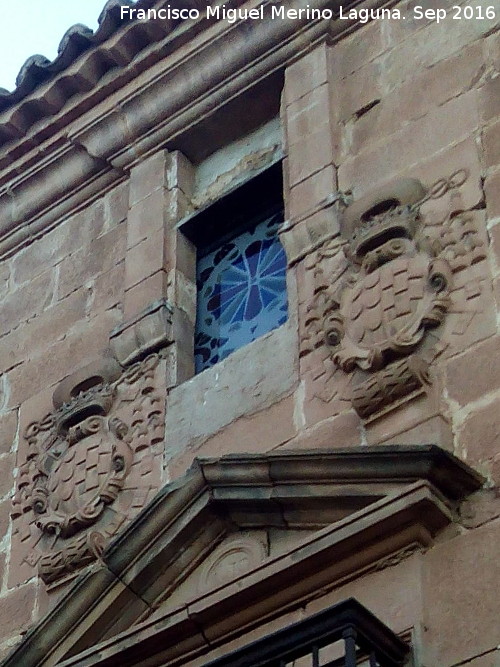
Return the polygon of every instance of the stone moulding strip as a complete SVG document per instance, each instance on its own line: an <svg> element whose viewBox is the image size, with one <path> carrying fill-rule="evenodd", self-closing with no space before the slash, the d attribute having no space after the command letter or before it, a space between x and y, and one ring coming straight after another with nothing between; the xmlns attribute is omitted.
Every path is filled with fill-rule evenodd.
<svg viewBox="0 0 500 667"><path fill-rule="evenodd" d="M55 664L66 667L163 664L155 659L150 663L142 661L148 653L171 664L183 665L186 656L206 651L229 637L298 606L318 591L359 576L360 572L376 568L381 561L394 553L409 553L432 545L434 535L452 521L458 500L482 486L482 477L456 458L434 445L418 446L389 446L303 452L286 452L263 455L235 455L197 461L185 476L167 485L102 555L100 564L81 576L53 610L28 633L23 641L5 661L2 667L51 667ZM272 520L276 508L290 502L305 508L312 495L321 497L328 508L347 488L352 495L357 484L367 500L362 508L308 536L286 554L267 559L261 567L174 610L165 612L159 605L184 575L194 570L203 556L224 536L231 511L254 507L257 501ZM175 565L181 553L186 559Z"/></svg>
<svg viewBox="0 0 500 667"><path fill-rule="evenodd" d="M189 54L172 63L171 67L149 81L141 88L120 99L119 110L123 118L122 127L136 127L136 141L132 148L121 134L101 133L101 126L110 127L109 117L117 113L117 107L89 123L83 119L79 126L77 122L71 136L74 141L86 147L92 155L99 155L118 168L129 168L160 145L172 140L188 128L198 123L200 118L213 114L219 108L274 72L297 59L324 39L352 30L354 21L343 21L333 29L327 20L287 19L254 23L252 31L248 31L245 22L238 22L227 27L214 36L210 35ZM328 8L338 13L342 4L344 10L356 6L383 6L388 0L349 0L344 4L339 0L296 0L288 3L291 9L308 7L322 9ZM164 90L166 85L171 91L180 90L182 95L172 94L169 107L164 107L165 101L159 93ZM266 0L261 4L268 6L274 4L273 0ZM221 67L221 49L224 53L224 66Z"/></svg>
<svg viewBox="0 0 500 667"><path fill-rule="evenodd" d="M382 445L357 448L340 448L332 450L307 450L262 454L227 455L220 458L199 460L204 477L211 486L226 486L249 485L254 483L257 467L261 468L262 481L279 484L293 480L305 482L327 480L331 483L345 484L356 481L372 481L382 483L398 480L407 483L425 479L449 499L456 501L478 489L482 483L482 477L459 459L434 444L417 445ZM248 470L252 470L252 483L248 479ZM450 466L454 468L450 476Z"/></svg>
<svg viewBox="0 0 500 667"><path fill-rule="evenodd" d="M451 522L451 513L426 483L416 483L404 491L376 503L347 519L318 533L288 554L271 560L260 568L228 585L179 609L142 623L114 638L57 664L62 667L111 667L119 664L146 665L145 657L153 658L153 664L181 665L205 651L215 648L235 634L247 630L301 605L314 591L327 589L355 576L388 553L416 543L424 549L432 544L432 535ZM199 636L206 637L205 641L199 642ZM136 654L142 656L137 660L133 659Z"/></svg>
<svg viewBox="0 0 500 667"><path fill-rule="evenodd" d="M78 212L125 179L124 175L112 170L100 160L89 155L80 147L76 148L68 145L51 155L51 159L43 162L36 168L31 168L22 177L13 179L8 185L0 189L0 259L10 256L19 249L49 231L69 214ZM62 161L64 164L65 186L61 187L60 174Z"/></svg>
<svg viewBox="0 0 500 667"><path fill-rule="evenodd" d="M173 342L172 335L172 326L173 308L165 298L153 302L133 318L115 327L110 334L110 346L116 358L123 367L128 366L147 354L166 346Z"/></svg>
<svg viewBox="0 0 500 667"><path fill-rule="evenodd" d="M141 61L144 69L151 68L152 73L142 81L135 79L136 86L131 94L127 85L107 99L102 108L91 103L99 88L89 94L88 112L79 120L72 119L63 136L43 148L47 156L41 170L39 159L33 161L33 155L39 156L39 150L32 140L28 150L17 150L19 157L3 168L0 179L0 258L10 255L19 247L28 243L69 214L101 194L124 178L124 172L159 146L174 141L177 136L264 78L293 61L331 33L331 23L327 21L309 21L280 20L258 23L249 32L244 21L225 27L220 34L207 36L201 44L194 40L191 53L176 59L175 51L167 56L173 60L171 67L158 75L149 57ZM296 0L290 7L299 8L308 4L314 8L331 8L338 11L340 0ZM62 156L72 165L71 172L75 176L62 186L60 180L60 161ZM335 21L335 33L353 29L352 23ZM64 114L53 119L64 132ZM345 8L366 4L355 1L346 3ZM371 0L371 4L383 6L383 0ZM225 66L221 68L220 57L223 51ZM225 40L224 50L219 47L219 39ZM134 63L135 76L139 76L138 64ZM41 185L45 196L40 198ZM166 86L171 93L165 97Z"/></svg>

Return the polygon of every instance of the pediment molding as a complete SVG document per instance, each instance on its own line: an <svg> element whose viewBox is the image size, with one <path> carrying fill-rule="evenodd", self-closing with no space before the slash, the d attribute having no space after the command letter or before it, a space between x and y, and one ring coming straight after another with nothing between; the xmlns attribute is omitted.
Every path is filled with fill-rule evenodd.
<svg viewBox="0 0 500 667"><path fill-rule="evenodd" d="M2 666L9 667L21 664L25 667L61 665L67 667L162 664L183 665L187 656L200 654L231 636L303 603L321 589L331 588L370 569L384 566L384 559L432 546L434 535L453 521L459 500L482 486L482 477L453 456L433 445L415 446L388 446L301 452L285 452L260 455L235 455L197 461L185 476L167 485L103 554L101 562L79 578L51 612L34 627ZM299 526L308 528L304 538L283 553L266 558L260 565L236 576L234 581L218 584L173 609L168 606L169 595L229 534L279 525L285 530ZM331 512L335 505L343 505L343 516ZM143 662L150 654L152 662Z"/></svg>

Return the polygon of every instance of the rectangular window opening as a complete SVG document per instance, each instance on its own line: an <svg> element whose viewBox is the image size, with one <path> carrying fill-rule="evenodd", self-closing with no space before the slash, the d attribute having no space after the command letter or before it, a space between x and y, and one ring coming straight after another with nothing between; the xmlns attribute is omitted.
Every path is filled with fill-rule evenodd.
<svg viewBox="0 0 500 667"><path fill-rule="evenodd" d="M286 287L286 255L277 234L283 221L282 172L280 163L273 166L208 207L183 225L182 231L197 247L197 314L195 332L195 369L198 373L220 361L235 351L283 324L288 318L288 307Z"/></svg>

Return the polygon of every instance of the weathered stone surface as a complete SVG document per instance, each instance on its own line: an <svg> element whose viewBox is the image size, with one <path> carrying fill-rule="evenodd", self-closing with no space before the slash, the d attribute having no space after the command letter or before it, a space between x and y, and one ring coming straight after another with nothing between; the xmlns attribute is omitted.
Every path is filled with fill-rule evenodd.
<svg viewBox="0 0 500 667"><path fill-rule="evenodd" d="M398 436L402 433L402 438L406 443L406 432L410 432L409 439L417 433L420 425L426 423L434 418L436 414L435 400L433 396L421 395L407 402L398 408L388 412L381 418L365 424L366 437L368 444L379 444L391 441L399 442ZM422 435L417 438L419 442L434 442L446 448L447 443L431 438L424 438L425 426L422 430ZM432 421L428 428L431 428Z"/></svg>
<svg viewBox="0 0 500 667"><path fill-rule="evenodd" d="M171 306L167 301L161 299L153 302L133 319L114 329L110 334L110 345L114 355L122 366L127 366L132 362L144 357L149 352L157 351L166 347L173 342L172 321L175 315Z"/></svg>
<svg viewBox="0 0 500 667"><path fill-rule="evenodd" d="M129 249L145 239L151 234L163 228L164 223L166 199L165 191L162 189L156 189L149 195L132 206L131 207L128 214L127 233L127 246Z"/></svg>
<svg viewBox="0 0 500 667"><path fill-rule="evenodd" d="M116 307L122 307L124 296L124 286L125 264L123 261L108 271L97 276L92 287L92 294L90 310L90 317L103 310L107 310Z"/></svg>
<svg viewBox="0 0 500 667"><path fill-rule="evenodd" d="M452 426L445 418L440 415L433 415L433 410L429 409L430 416L412 426L412 422L407 413L412 411L405 408L398 413L394 415L394 420L389 416L388 422L393 422L391 430L391 425L384 429L385 433L380 433L378 429L368 428L366 436L367 442L377 444L410 444L416 442L425 442L434 443L449 451L453 451L453 437ZM394 422L399 422L399 424L394 424Z"/></svg>
<svg viewBox="0 0 500 667"><path fill-rule="evenodd" d="M333 166L329 165L299 183L291 188L288 203L288 214L290 218L297 218L302 216L308 212L314 210L314 207L327 198L336 190L336 174Z"/></svg>
<svg viewBox="0 0 500 667"><path fill-rule="evenodd" d="M445 103L455 97L468 90L481 73L483 66L483 57L481 45L475 42L462 52L425 70L416 70L415 77L405 82L387 95L379 95L380 102L367 112L352 122L351 137L347 140L344 150L347 154L350 150L356 153L371 143L375 143L399 130L405 124L426 115L435 107Z"/></svg>
<svg viewBox="0 0 500 667"><path fill-rule="evenodd" d="M177 230L170 233L168 238L165 257L166 261L166 265L165 269L170 268L169 273L175 272L175 276L182 274L183 279L187 281L196 282L196 247L181 231ZM179 302L172 300L176 305L180 306ZM170 281L175 283L175 280Z"/></svg>
<svg viewBox="0 0 500 667"><path fill-rule="evenodd" d="M336 79L340 79L344 78L359 69L364 65L374 59L387 49L385 35L382 34L383 23L379 21L371 21L358 29L353 35L349 35L340 42L335 44L330 50L330 66Z"/></svg>
<svg viewBox="0 0 500 667"><path fill-rule="evenodd" d="M327 65L327 50L325 45L320 45L315 49L304 57L299 60L286 70L285 91L286 89L286 103L290 104L305 95L313 89L328 81Z"/></svg>
<svg viewBox="0 0 500 667"><path fill-rule="evenodd" d="M332 145L328 133L325 138L325 132L320 130L297 142L295 149L289 157L288 163L289 171L289 181L291 188L295 185L329 165L333 162Z"/></svg>
<svg viewBox="0 0 500 667"><path fill-rule="evenodd" d="M6 562L6 554L1 552L0 557L0 585L3 591L4 587L4 583L3 585L5 575L6 567L5 568Z"/></svg>
<svg viewBox="0 0 500 667"><path fill-rule="evenodd" d="M411 171L413 177L418 178L427 188L445 175L455 173L463 169L467 170L468 177L460 190L461 204L465 210L479 206L482 201L484 194L482 188L482 169L479 157L479 148L475 139L470 137L447 148L428 159L425 159ZM432 214L434 220L443 220L446 206L449 212L450 201L445 197L433 201L428 204L424 204L422 210L426 213Z"/></svg>
<svg viewBox="0 0 500 667"><path fill-rule="evenodd" d="M294 401L293 396L279 401L265 410L251 415L240 417L200 444L196 447L188 447L168 463L169 476L173 479L183 474L190 466L194 457L204 457L221 456L228 452L237 453L253 452L251 453L266 452L279 447L288 441L289 446L294 447L296 428L294 424ZM325 442L325 446L332 447L332 442Z"/></svg>
<svg viewBox="0 0 500 667"><path fill-rule="evenodd" d="M495 646L490 649L486 654L468 661L467 665L471 667L498 667L500 660L500 650Z"/></svg>
<svg viewBox="0 0 500 667"><path fill-rule="evenodd" d="M0 455L0 467L2 471L2 475L0 477L0 499L9 497L12 491L14 478L13 474L15 462L15 455L11 453L8 453Z"/></svg>
<svg viewBox="0 0 500 667"><path fill-rule="evenodd" d="M31 623L33 618L33 614L36 596L36 586L32 583L18 588L2 596L1 600L2 612L2 622L0 625L0 639L6 638L26 631Z"/></svg>
<svg viewBox="0 0 500 667"><path fill-rule="evenodd" d="M458 355L449 361L446 366L446 375L445 379L448 393L450 397L461 405L477 400L489 393L497 390L500 385L500 339L497 335L478 344L462 354Z"/></svg>
<svg viewBox="0 0 500 667"><path fill-rule="evenodd" d="M489 475L492 481L496 488L500 487L500 457L497 453L493 459L491 463L484 464L480 467L485 467L485 473Z"/></svg>
<svg viewBox="0 0 500 667"><path fill-rule="evenodd" d="M482 261L455 275L456 277L452 298L454 303L443 329L442 339L446 348L443 352L443 359L466 350L479 341L495 335L496 331L496 315L494 297L488 265Z"/></svg>
<svg viewBox="0 0 500 667"><path fill-rule="evenodd" d="M168 459L182 451L188 445L194 446L213 435L227 424L245 414L249 414L272 404L280 397L290 392L297 380L297 363L295 359L295 336L292 328L289 323L235 352L225 360L172 390L168 397L166 444ZM248 363L248 354L252 354L252 364Z"/></svg>
<svg viewBox="0 0 500 667"><path fill-rule="evenodd" d="M51 270L47 270L34 279L30 283L26 283L17 289L10 291L8 295L2 300L2 315L0 323L0 336L18 328L20 324L41 313L46 307L50 305L54 295L54 275Z"/></svg>
<svg viewBox="0 0 500 667"><path fill-rule="evenodd" d="M463 457L472 465L492 458L499 453L500 447L500 422L499 418L500 410L500 399L496 398L483 406L479 407L468 416L460 427L458 433L458 450Z"/></svg>
<svg viewBox="0 0 500 667"><path fill-rule="evenodd" d="M498 76L494 78L488 78L484 84L479 90L479 107L481 118L483 121L487 122L494 119L498 116L498 101L500 97L500 79Z"/></svg>
<svg viewBox="0 0 500 667"><path fill-rule="evenodd" d="M62 259L88 243L102 233L104 228L104 210L102 200L88 207L82 212L72 216L62 223L52 231L38 239L35 245L29 246L15 255L12 261L14 283L19 285L27 281L32 281L34 277L59 263Z"/></svg>
<svg viewBox="0 0 500 667"><path fill-rule="evenodd" d="M10 516L11 504L9 498L7 500L0 502L0 542L4 538L8 531L10 526ZM0 575L0 582L1 580L1 573Z"/></svg>
<svg viewBox="0 0 500 667"><path fill-rule="evenodd" d="M173 151L168 154L168 158L166 175L167 177L166 184L169 190L180 189L187 199L192 199L196 188L196 171L193 165L187 157L181 151Z"/></svg>
<svg viewBox="0 0 500 667"><path fill-rule="evenodd" d="M28 442L22 437L30 423L38 416L47 414L53 410L53 397L54 387L44 386L41 391L33 395L23 402L19 410L19 418L16 466L19 466L26 459L28 451Z"/></svg>
<svg viewBox="0 0 500 667"><path fill-rule="evenodd" d="M84 285L92 278L111 269L125 257L125 227L123 225L117 227L97 238L91 240L89 244L65 258L61 263L59 276L58 297L62 298Z"/></svg>
<svg viewBox="0 0 500 667"><path fill-rule="evenodd" d="M332 205L326 205L295 223L292 221L284 228L279 236L287 255L288 263L294 266L292 276L297 275L297 288L299 292L299 303L307 307L309 304L308 297L312 298L313 292L313 276L304 272L302 267L298 262L312 254L314 259L314 251L326 241L339 236L339 217L336 207Z"/></svg>
<svg viewBox="0 0 500 667"><path fill-rule="evenodd" d="M500 164L500 120L487 127L483 132L483 140L485 160L485 166L490 167L495 166Z"/></svg>
<svg viewBox="0 0 500 667"><path fill-rule="evenodd" d="M500 60L500 43L499 43L497 31L493 30L491 34L484 40L485 52L485 59L488 66L494 72L500 72L499 64Z"/></svg>
<svg viewBox="0 0 500 667"><path fill-rule="evenodd" d="M162 269L151 275L129 289L126 290L124 296L124 310L123 314L125 320L132 318L146 308L153 302L163 298L167 292L168 284L168 274Z"/></svg>
<svg viewBox="0 0 500 667"><path fill-rule="evenodd" d="M361 421L358 415L354 411L350 411L320 422L300 433L280 447L284 449L305 449L328 448L357 446L362 444L362 436Z"/></svg>
<svg viewBox="0 0 500 667"><path fill-rule="evenodd" d="M5 261L0 262L0 298L3 298L7 294L9 286L10 272L10 265Z"/></svg>
<svg viewBox="0 0 500 667"><path fill-rule="evenodd" d="M368 63L342 81L337 83L339 90L333 90L334 100L339 106L338 112L339 120L343 122L355 117L363 115L365 109L369 108L372 104L377 104L383 96L381 80L382 63L377 60Z"/></svg>
<svg viewBox="0 0 500 667"><path fill-rule="evenodd" d="M21 331L16 329L0 340L0 372L8 370L28 360L39 356L45 352L48 347L68 336L86 316L87 308L90 297L89 291L85 288L80 288L65 298L50 304L36 317L30 320L23 326Z"/></svg>
<svg viewBox="0 0 500 667"><path fill-rule="evenodd" d="M166 245L166 241L163 229L150 233L146 238L127 250L125 262L125 284L127 290L165 267Z"/></svg>
<svg viewBox="0 0 500 667"><path fill-rule="evenodd" d="M140 201L144 199L155 190L163 188L166 184L166 169L169 164L168 151L160 151L152 156L144 160L133 168L130 181L129 198L129 206L132 207Z"/></svg>
<svg viewBox="0 0 500 667"><path fill-rule="evenodd" d="M301 362L302 371L301 376L303 383L303 412L306 425L310 427L326 419L332 418L352 408L349 397L349 388L350 380L349 376L340 372L326 353L321 354L320 350L316 350ZM305 369L306 364L311 367Z"/></svg>
<svg viewBox="0 0 500 667"><path fill-rule="evenodd" d="M497 556L500 533L500 521L496 520L484 526L436 546L427 553L424 560L423 579L423 619L425 630L422 638L424 647L423 662L428 664L451 665L468 660L492 648L498 640L498 628L497 619L500 612L500 602L497 590L497 582L500 575L500 564Z"/></svg>
<svg viewBox="0 0 500 667"><path fill-rule="evenodd" d="M394 30L411 31L407 39L400 40L401 35L393 34L394 41L399 41L388 53L384 63L384 78L386 86L390 88L395 87L399 82L412 77L417 70L421 70L449 57L460 50L468 44L488 33L492 30L492 20L487 18L471 20L454 20L451 10L445 21L437 22L429 18L428 23L422 30L414 29L419 26L422 19L418 19L413 25L408 21L395 21ZM469 4L476 10L480 4L477 0ZM440 7L452 4L447 2L440 5Z"/></svg>
<svg viewBox="0 0 500 667"><path fill-rule="evenodd" d="M390 143L384 142L369 144L363 152L346 160L339 168L339 189L372 188L378 183L382 183L396 174L408 173L409 167L423 161L429 162L429 157L456 143L469 137L479 126L479 121L475 91L471 91L461 96L433 109L425 116L412 122L393 134ZM452 125L447 121L452 116L455 121ZM429 133L429 127L433 127L433 131ZM453 171L448 168L447 172Z"/></svg>
<svg viewBox="0 0 500 667"><path fill-rule="evenodd" d="M486 202L488 217L491 221L500 218L500 169L489 176L485 180L484 186L486 198Z"/></svg>
<svg viewBox="0 0 500 667"><path fill-rule="evenodd" d="M104 197L103 202L105 226L103 231L108 231L115 226L125 221L127 217L129 203L129 184L127 181L120 184L114 188ZM93 230L94 234L97 230Z"/></svg>
<svg viewBox="0 0 500 667"><path fill-rule="evenodd" d="M290 104L286 109L286 128L288 145L291 146L307 137L320 129L327 133L327 128L320 127L328 124L330 116L329 84L325 83L324 84L312 90L302 97Z"/></svg>
<svg viewBox="0 0 500 667"><path fill-rule="evenodd" d="M75 367L75 360L78 360L78 366L89 363L100 356L101 352L107 348L109 339L109 333L118 322L120 314L110 310L102 313L92 320L79 322L68 336L58 343L48 346L37 355L15 367L7 374L11 387L9 402L9 407L16 407L27 399L41 391L43 387L49 387L73 371Z"/></svg>
<svg viewBox="0 0 500 667"><path fill-rule="evenodd" d="M16 444L16 440L18 424L18 415L17 411L13 410L1 415L0 416L0 455L10 452Z"/></svg>
<svg viewBox="0 0 500 667"><path fill-rule="evenodd" d="M500 516L500 498L497 492L497 488L486 488L472 495L463 502L460 508L460 519L463 525L468 529L475 528L487 523Z"/></svg>

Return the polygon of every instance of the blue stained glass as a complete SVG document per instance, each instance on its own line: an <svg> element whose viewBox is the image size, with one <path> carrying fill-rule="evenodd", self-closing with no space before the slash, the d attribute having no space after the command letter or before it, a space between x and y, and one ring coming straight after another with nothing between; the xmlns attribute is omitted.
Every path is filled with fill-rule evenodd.
<svg viewBox="0 0 500 667"><path fill-rule="evenodd" d="M281 213L270 217L198 260L197 271L198 295L195 343L195 358L196 372L199 372L223 359L236 350L284 323L287 319L286 256L277 235L282 219Z"/></svg>

